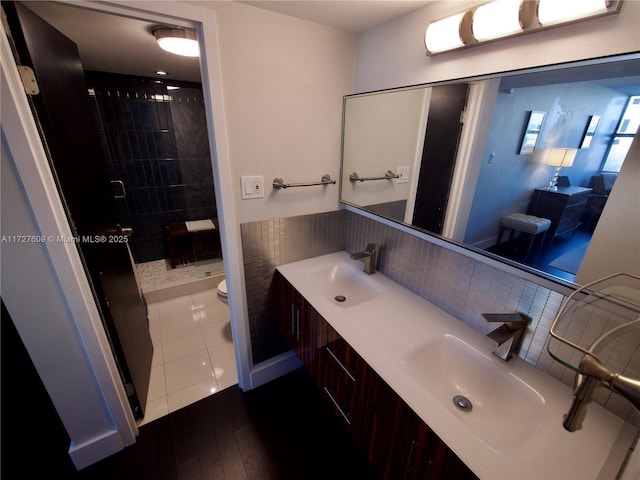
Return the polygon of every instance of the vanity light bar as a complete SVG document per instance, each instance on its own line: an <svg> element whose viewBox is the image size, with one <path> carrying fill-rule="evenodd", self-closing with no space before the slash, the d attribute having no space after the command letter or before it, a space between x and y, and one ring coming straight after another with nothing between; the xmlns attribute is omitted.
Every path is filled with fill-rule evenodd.
<svg viewBox="0 0 640 480"><path fill-rule="evenodd" d="M430 23L425 32L425 44L428 56L445 52L457 50L500 39L538 31L608 15L619 13L623 0L495 0Z"/></svg>

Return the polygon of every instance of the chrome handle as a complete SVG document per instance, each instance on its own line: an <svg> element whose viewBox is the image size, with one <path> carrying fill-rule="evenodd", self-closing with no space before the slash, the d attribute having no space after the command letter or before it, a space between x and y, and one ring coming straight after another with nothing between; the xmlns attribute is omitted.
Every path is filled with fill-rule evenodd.
<svg viewBox="0 0 640 480"><path fill-rule="evenodd" d="M347 424L351 424L347 414L345 414L345 413L340 406L333 396L326 387L323 387L325 392L339 412L344 419L347 423Z"/></svg>
<svg viewBox="0 0 640 480"><path fill-rule="evenodd" d="M299 341L300 339L300 313L299 309L296 309L296 341Z"/></svg>
<svg viewBox="0 0 640 480"><path fill-rule="evenodd" d="M327 351L330 355L337 363L353 382L357 381L356 380L346 367L343 364L331 350L329 347L325 347Z"/></svg>
<svg viewBox="0 0 640 480"><path fill-rule="evenodd" d="M293 304L291 304L291 334L292 336L295 332L295 313L294 315L295 309L295 305Z"/></svg>
<svg viewBox="0 0 640 480"><path fill-rule="evenodd" d="M124 236L129 237L133 234L133 229L130 227L123 227L118 224L117 227L119 233Z"/></svg>
<svg viewBox="0 0 640 480"><path fill-rule="evenodd" d="M412 459L414 452L416 441L412 439L410 449L407 461L405 468L405 473L404 471L403 479L408 479L411 472Z"/></svg>
<svg viewBox="0 0 640 480"><path fill-rule="evenodd" d="M114 194L114 198L118 199L122 199L126 198L126 192L125 187L123 181L119 180L112 180L109 182L113 185L119 185L121 193L116 195L117 194Z"/></svg>

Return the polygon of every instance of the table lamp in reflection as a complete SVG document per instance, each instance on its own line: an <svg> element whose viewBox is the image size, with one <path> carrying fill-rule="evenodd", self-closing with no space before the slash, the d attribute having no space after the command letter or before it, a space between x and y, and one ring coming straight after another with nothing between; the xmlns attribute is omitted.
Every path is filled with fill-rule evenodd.
<svg viewBox="0 0 640 480"><path fill-rule="evenodd" d="M547 190L556 191L558 190L557 184L559 173L562 167L569 167L573 165L574 160L577 150L573 148L552 148L549 152L546 162L546 165L555 167L553 178L549 183Z"/></svg>

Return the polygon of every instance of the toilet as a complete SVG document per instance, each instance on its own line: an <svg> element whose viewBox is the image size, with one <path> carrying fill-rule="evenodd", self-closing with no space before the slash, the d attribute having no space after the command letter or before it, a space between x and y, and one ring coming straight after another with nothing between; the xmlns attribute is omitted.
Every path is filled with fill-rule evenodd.
<svg viewBox="0 0 640 480"><path fill-rule="evenodd" d="M228 296L226 280L223 280L218 284L217 289L217 295L220 300L225 303L228 303Z"/></svg>

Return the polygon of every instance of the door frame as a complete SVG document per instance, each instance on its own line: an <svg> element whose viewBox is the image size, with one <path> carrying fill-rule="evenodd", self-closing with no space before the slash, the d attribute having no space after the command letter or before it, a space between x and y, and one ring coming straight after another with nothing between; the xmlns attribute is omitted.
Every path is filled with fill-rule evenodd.
<svg viewBox="0 0 640 480"><path fill-rule="evenodd" d="M106 2L102 3L63 1L69 4L114 14L196 28L201 45L200 63L209 141L212 148L212 165L225 271L229 292L229 305L239 385L242 390L251 389L251 353L240 231L234 206L233 180L229 155L222 89L222 78L215 10L178 2L152 1ZM60 282L60 293L75 324L90 367L94 372L105 402L106 413L113 421L114 432L97 431L92 438L74 438L74 429L65 421L74 409L74 401L69 401L70 392L62 396L47 389L71 437L70 456L78 468L89 465L133 443L138 432L84 269L75 245L71 243L47 243L43 245ZM71 231L37 128L22 87L3 27L2 32L2 132L11 151L18 177L25 191L35 221L40 231L61 238L71 238ZM28 297L33 298L34 286L28 286L22 302L15 301L15 323L32 358L42 357L37 338L42 332L31 331L25 323L20 330L21 319L29 319ZM55 382L55 372L38 370L46 385ZM3 298L10 289L2 287Z"/></svg>

